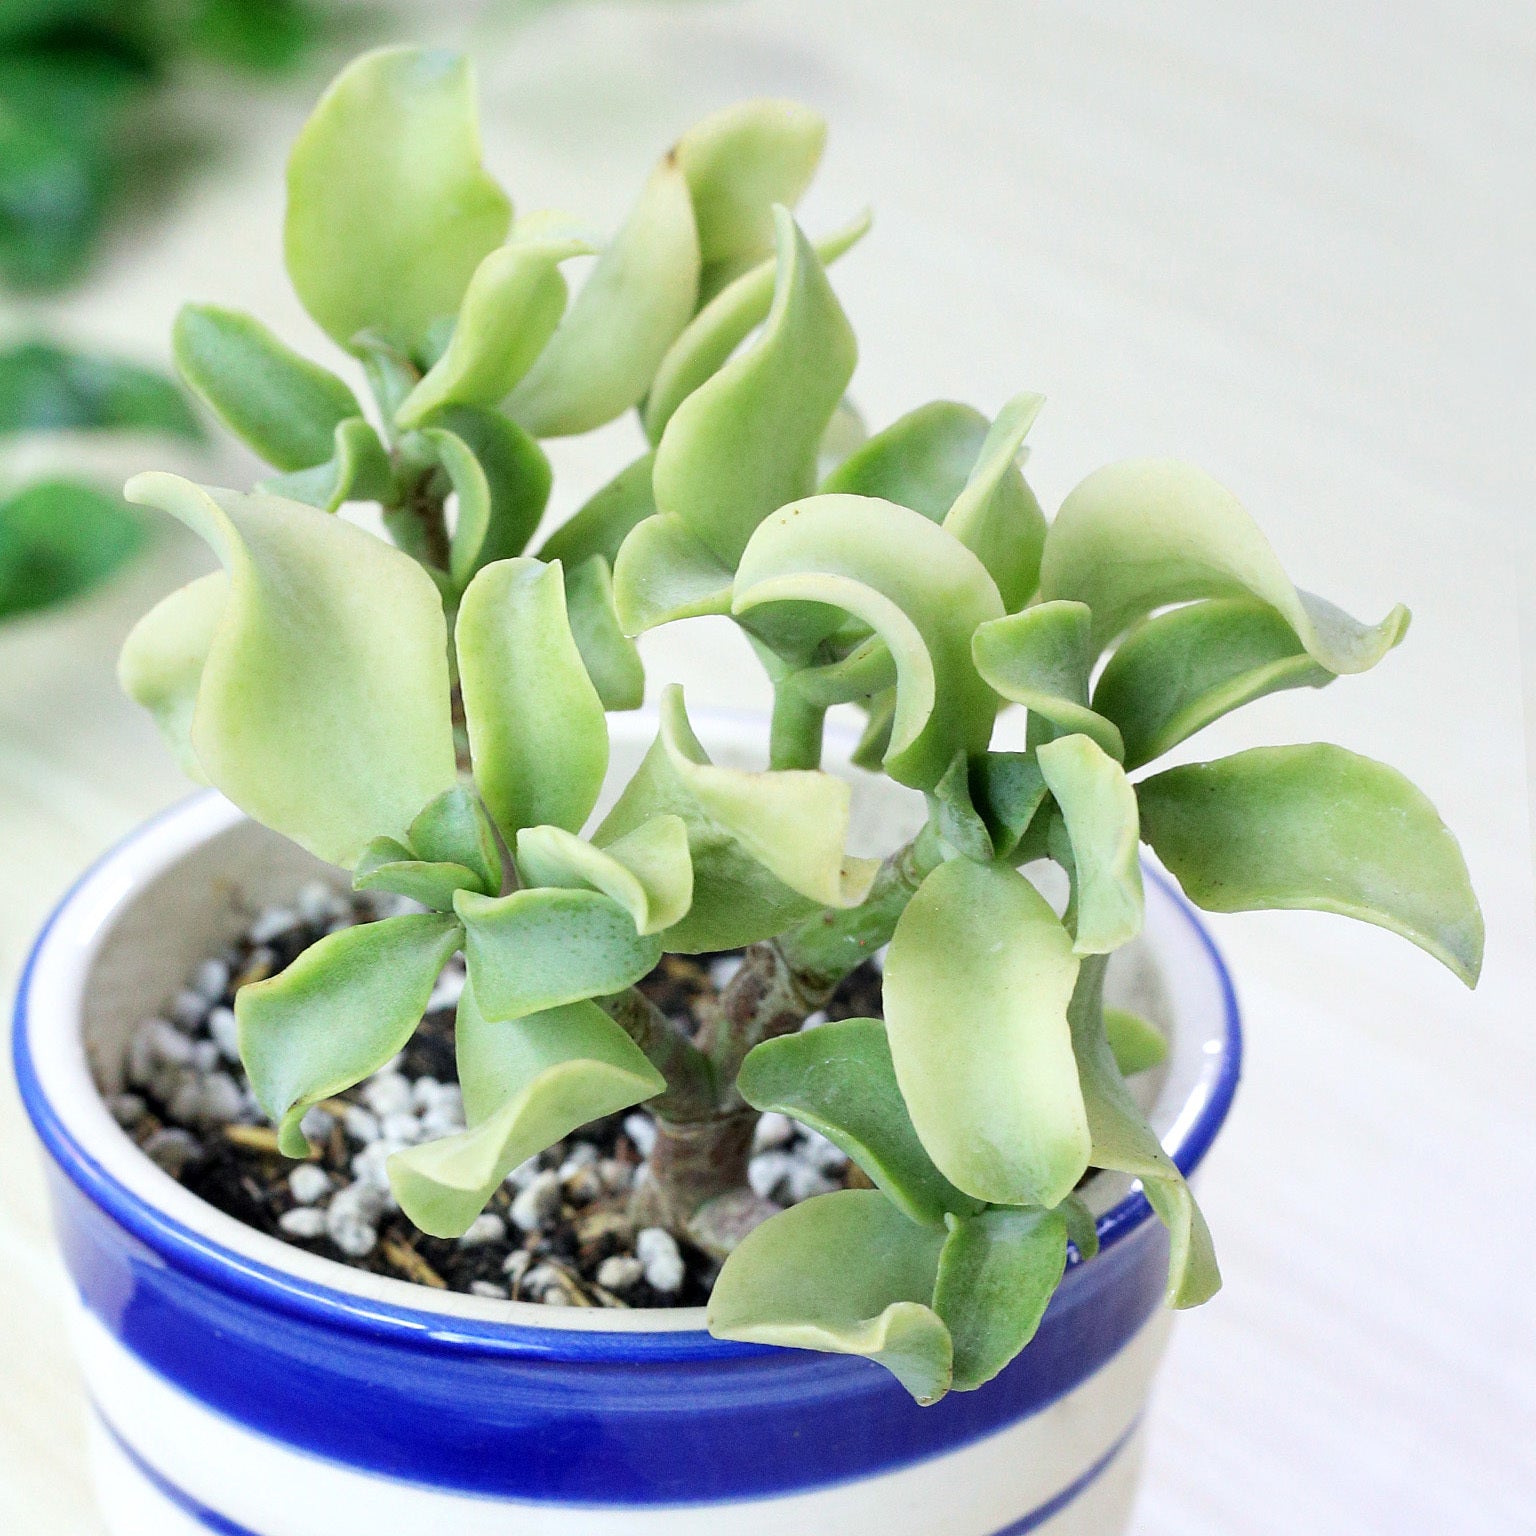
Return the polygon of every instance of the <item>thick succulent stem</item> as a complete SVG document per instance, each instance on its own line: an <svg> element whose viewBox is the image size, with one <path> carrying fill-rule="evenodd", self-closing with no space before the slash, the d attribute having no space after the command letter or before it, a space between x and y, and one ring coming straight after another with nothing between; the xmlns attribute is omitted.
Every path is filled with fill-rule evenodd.
<svg viewBox="0 0 1536 1536"><path fill-rule="evenodd" d="M649 1156L648 1168L632 1199L631 1214L638 1225L659 1225L690 1238L720 1257L729 1244L712 1241L696 1218L711 1202L747 1194L747 1173L758 1112L744 1106L704 1121L677 1123L658 1117L656 1141Z"/></svg>
<svg viewBox="0 0 1536 1536"><path fill-rule="evenodd" d="M682 1125L709 1123L719 1112L715 1070L710 1060L661 1009L635 987L601 1000L601 1007L619 1024L666 1080L667 1090L646 1105L658 1119Z"/></svg>

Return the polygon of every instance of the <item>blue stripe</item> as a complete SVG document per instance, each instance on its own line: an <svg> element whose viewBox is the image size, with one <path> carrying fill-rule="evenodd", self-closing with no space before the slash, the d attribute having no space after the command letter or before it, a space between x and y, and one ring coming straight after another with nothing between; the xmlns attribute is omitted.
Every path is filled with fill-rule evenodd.
<svg viewBox="0 0 1536 1536"><path fill-rule="evenodd" d="M16 1005L15 1066L26 1106L57 1167L50 1167L57 1226L69 1269L87 1307L142 1362L180 1390L253 1432L358 1470L462 1492L540 1502L610 1505L706 1503L765 1497L874 1476L955 1450L1042 1410L1116 1356L1160 1305L1167 1249L1165 1234L1136 1192L1100 1220L1104 1252L1090 1264L1072 1264L1032 1344L989 1387L920 1410L882 1369L868 1361L715 1340L705 1333L591 1333L471 1320L366 1300L240 1257L134 1196L84 1152L41 1092L26 1039L30 987L47 928L29 960ZM1196 918L1178 903L1207 946L1227 1003L1225 1055L1195 1125L1174 1156L1190 1172L1212 1139L1235 1089L1239 1052L1238 1019L1230 982Z"/></svg>
<svg viewBox="0 0 1536 1536"><path fill-rule="evenodd" d="M259 1536L263 1535L231 1520L192 1497L152 1465L123 1437L94 1401L92 1406L100 1423L127 1460L161 1495L193 1520L221 1536ZM1038 1529L1085 1493L1112 1465L1126 1448L1139 1426L1138 1418L1099 1459L1052 1498L992 1536L1023 1536Z"/></svg>
<svg viewBox="0 0 1536 1536"><path fill-rule="evenodd" d="M258 1533L225 1517L197 1500L173 1483L141 1456L137 1450L123 1437L97 1404L91 1402L96 1418L120 1451L141 1476L172 1504L197 1523L221 1536L263 1536Z"/></svg>
<svg viewBox="0 0 1536 1536"><path fill-rule="evenodd" d="M994 1536L1022 1536L1037 1529L1072 1503L1106 1472L1126 1448L1139 1426L1139 1417L1131 1425L1103 1456L1050 1500L999 1532Z"/></svg>

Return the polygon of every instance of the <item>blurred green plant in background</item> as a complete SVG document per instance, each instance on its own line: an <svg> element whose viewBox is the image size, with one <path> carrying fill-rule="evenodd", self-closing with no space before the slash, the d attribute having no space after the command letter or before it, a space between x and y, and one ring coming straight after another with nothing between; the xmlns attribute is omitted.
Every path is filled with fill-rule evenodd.
<svg viewBox="0 0 1536 1536"><path fill-rule="evenodd" d="M276 72L298 65L334 28L333 12L318 0L4 0L0 7L0 280L17 291L51 291L78 279L92 260L106 222L138 183L162 176L179 146L167 89L182 67L201 62L251 72Z"/></svg>
<svg viewBox="0 0 1536 1536"><path fill-rule="evenodd" d="M84 593L114 572L142 545L144 535L137 515L117 496L82 480L49 476L12 488L0 480L0 620L55 604ZM151 369L112 358L74 353L42 342L27 342L0 351L0 445L16 443L40 433L145 433L197 441L204 435L199 420L176 385Z"/></svg>

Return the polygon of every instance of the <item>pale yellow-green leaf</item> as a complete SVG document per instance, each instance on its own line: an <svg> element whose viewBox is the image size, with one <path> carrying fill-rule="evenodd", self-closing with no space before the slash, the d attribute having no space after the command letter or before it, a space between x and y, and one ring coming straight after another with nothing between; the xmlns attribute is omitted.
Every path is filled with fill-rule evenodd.
<svg viewBox="0 0 1536 1536"><path fill-rule="evenodd" d="M1140 618L1160 607L1201 598L1256 597L1286 618L1312 659L1336 675L1368 670L1400 640L1408 624L1408 610L1397 606L1378 626L1365 626L1324 600L1298 590L1285 573L1273 549L1236 497L1202 470L1175 461L1145 459L1120 462L1094 472L1068 495L1049 530L1041 566L1041 597L1084 602L1092 611L1094 649L1101 650Z"/></svg>
<svg viewBox="0 0 1536 1536"><path fill-rule="evenodd" d="M506 838L512 839L521 827L547 823L578 830L593 808L608 765L608 734L601 700L587 673L569 627L561 566L524 556L482 567L463 594L456 625L460 678L475 780L488 810Z"/></svg>
<svg viewBox="0 0 1536 1536"><path fill-rule="evenodd" d="M630 530L618 552L613 575L616 612L623 631L632 636L683 618L730 612L732 572L693 532L680 516L659 513L643 520Z"/></svg>
<svg viewBox="0 0 1536 1536"><path fill-rule="evenodd" d="M511 1170L581 1126L616 1113L661 1091L666 1082L631 1040L594 1003L580 1002L510 1021L487 1021L476 1005L473 988L467 985L460 1001L456 1029L458 1065L469 1125L468 1130L395 1153L387 1164L392 1189L406 1215L424 1231L443 1238L462 1235Z"/></svg>
<svg viewBox="0 0 1536 1536"><path fill-rule="evenodd" d="M586 432L620 415L644 397L665 354L694 313L699 277L698 238L687 182L670 157L657 165L624 225L598 259L546 347L505 403L511 416L537 437L562 436Z"/></svg>
<svg viewBox="0 0 1536 1536"><path fill-rule="evenodd" d="M1039 767L1064 819L1071 844L1075 901L1074 950L1078 955L1110 953L1139 934L1144 914L1136 793L1119 764L1087 735L1072 734L1041 745L1036 754Z"/></svg>
<svg viewBox="0 0 1536 1536"><path fill-rule="evenodd" d="M288 165L288 204L283 243L290 277L308 312L343 347L363 329L378 329L411 354L423 345L434 322L454 314L478 264L505 239L511 216L510 201L482 167L473 75L468 62L455 54L394 47L367 53L348 66L329 87L295 142Z"/></svg>
<svg viewBox="0 0 1536 1536"><path fill-rule="evenodd" d="M1072 1191L1088 1164L1089 1135L1066 1012L1079 968L1071 938L1042 896L1017 870L956 857L929 874L900 917L888 953L883 982L885 1016L897 1078L917 1131L934 1162L951 1182L976 1198L999 1204L1053 1206Z"/></svg>
<svg viewBox="0 0 1536 1536"><path fill-rule="evenodd" d="M814 489L820 441L851 377L857 354L853 333L812 249L786 212L778 211L777 278L772 307L758 340L686 397L670 418L657 449L652 485L659 512L678 516L724 565L733 569L755 528L767 514Z"/></svg>
<svg viewBox="0 0 1536 1536"><path fill-rule="evenodd" d="M715 1284L708 1307L709 1330L719 1337L863 1356L885 1365L920 1404L934 1402L950 1388L952 1351L949 1333L930 1305L945 1233L913 1222L876 1190L845 1190L803 1201L755 1228L730 1255Z"/></svg>
<svg viewBox="0 0 1536 1536"><path fill-rule="evenodd" d="M422 805L455 783L445 621L437 588L413 560L361 529L308 507L269 496L205 490L175 476L148 473L132 480L124 493L134 502L161 507L208 541L228 575L225 605L213 623L211 585L174 613L189 623L187 650L163 675L172 694L191 681L187 656L207 642L191 718L190 745L206 778L254 817L331 862L350 865L374 835L403 836ZM153 629L160 657L177 659L162 630L171 612L163 604ZM142 640L130 649L137 670L147 649Z"/></svg>
<svg viewBox="0 0 1536 1536"><path fill-rule="evenodd" d="M640 935L658 934L681 920L691 904L693 877L686 824L679 816L665 814L654 817L602 849L557 826L538 826L521 829L516 840L517 865L527 885L582 888L599 891L625 907Z"/></svg>

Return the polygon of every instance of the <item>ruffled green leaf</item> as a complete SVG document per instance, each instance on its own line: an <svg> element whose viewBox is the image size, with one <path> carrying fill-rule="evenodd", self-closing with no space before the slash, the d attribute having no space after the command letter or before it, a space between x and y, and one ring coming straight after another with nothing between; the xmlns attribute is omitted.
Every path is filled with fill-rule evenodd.
<svg viewBox="0 0 1536 1536"><path fill-rule="evenodd" d="M408 847L394 839L385 837L370 842L358 861L353 880L354 890L384 890L407 897L437 911L452 912L456 894L462 889L479 890L482 884L472 869L454 862L419 860Z"/></svg>
<svg viewBox="0 0 1536 1536"><path fill-rule="evenodd" d="M586 671L567 618L562 567L525 557L497 562L480 570L464 593L455 627L460 677L475 780L486 807L505 837L512 839L521 827L546 823L579 830L596 803L608 764L608 736L602 702Z"/></svg>
<svg viewBox="0 0 1536 1536"><path fill-rule="evenodd" d="M391 1186L404 1212L419 1228L437 1237L462 1235L511 1170L581 1126L637 1104L663 1090L666 1082L630 1039L594 1003L580 1002L510 1021L488 1021L477 1007L472 986L466 986L459 1005L456 1028L458 1063L469 1130L396 1153L387 1163Z"/></svg>
<svg viewBox="0 0 1536 1536"><path fill-rule="evenodd" d="M930 795L930 819L947 846L962 856L983 863L991 863L996 854L990 829L974 803L971 784L971 765L964 753L957 753L951 766Z"/></svg>
<svg viewBox="0 0 1536 1536"><path fill-rule="evenodd" d="M658 738L592 841L608 849L655 816L672 813L686 822L693 873L693 899L688 915L666 932L666 948L672 952L701 952L737 948L772 936L822 907L854 907L865 897L878 867L877 861L850 858L845 853L851 807L851 786L831 775L809 770L754 772L712 765L688 723L681 690L673 685L663 694Z"/></svg>
<svg viewBox="0 0 1536 1536"><path fill-rule="evenodd" d="M469 283L447 348L396 410L396 420L402 428L420 427L433 412L447 405L498 406L529 371L558 326L566 307L567 285L558 265L593 248L583 240L553 229L546 219L519 220L508 243L483 258Z"/></svg>
<svg viewBox="0 0 1536 1536"><path fill-rule="evenodd" d="M878 498L911 508L940 524L964 490L989 432L986 418L972 407L949 401L933 401L905 415L858 447L819 485L820 493L845 493Z"/></svg>
<svg viewBox="0 0 1536 1536"><path fill-rule="evenodd" d="M618 619L613 583L607 560L599 553L577 566L565 568L567 613L574 639L588 673L606 710L632 710L643 704L645 680L643 664L633 640L625 634Z"/></svg>
<svg viewBox="0 0 1536 1536"><path fill-rule="evenodd" d="M972 762L970 774L970 790L972 802L986 825L997 857L1018 863L1014 856L1020 843L1049 794L1035 753L999 752L989 751Z"/></svg>
<svg viewBox="0 0 1536 1536"><path fill-rule="evenodd" d="M1168 1041L1157 1027L1149 1021L1127 1010L1105 1006L1104 1013L1106 1034L1114 1060L1122 1076L1128 1078L1161 1065L1167 1058L1169 1050Z"/></svg>
<svg viewBox="0 0 1536 1536"><path fill-rule="evenodd" d="M630 531L618 553L613 575L616 612L623 631L630 636L685 618L730 612L733 573L678 515L658 514L645 520Z"/></svg>
<svg viewBox="0 0 1536 1536"><path fill-rule="evenodd" d="M1178 767L1142 781L1137 788L1144 835L1193 901L1208 910L1306 909L1338 913L1389 929L1423 948L1471 987L1481 968L1485 926L1459 845L1425 796L1394 769L1334 746L1315 744L1255 749L1207 763Z"/></svg>
<svg viewBox="0 0 1536 1536"><path fill-rule="evenodd" d="M331 457L323 463L261 482L257 489L331 513L350 500L385 500L392 488L392 470L389 458L374 429L360 415L341 422L335 429Z"/></svg>
<svg viewBox="0 0 1536 1536"><path fill-rule="evenodd" d="M1319 688L1334 680L1334 674L1311 659L1289 622L1277 610L1250 598L1199 601L1143 620L1130 631L1111 656L1094 689L1093 709L1115 723L1124 740L1126 769L1143 766L1230 711L1275 691L1306 686Z"/></svg>
<svg viewBox="0 0 1536 1536"><path fill-rule="evenodd" d="M1144 912L1136 793L1120 766L1087 735L1073 734L1039 746L1036 755L1040 770L1062 814L1070 840L1074 901L1074 952L1080 955L1110 953L1140 933Z"/></svg>
<svg viewBox="0 0 1536 1536"><path fill-rule="evenodd" d="M435 798L416 817L409 830L409 843L415 857L425 860L452 861L474 872L479 890L492 895L499 891L503 877L503 862L493 826L474 794L462 785L456 785Z"/></svg>
<svg viewBox="0 0 1536 1536"><path fill-rule="evenodd" d="M552 533L539 550L541 560L561 560L568 571L576 568L595 555L602 555L613 568L626 536L636 525L657 512L651 486L654 453L648 452L623 470L595 494L575 514Z"/></svg>
<svg viewBox="0 0 1536 1536"><path fill-rule="evenodd" d="M899 1090L882 1021L855 1017L760 1043L746 1057L737 1079L737 1090L753 1108L785 1114L821 1133L849 1155L910 1219L941 1228L947 1212L970 1215L980 1204L953 1186L937 1169L914 1129Z"/></svg>
<svg viewBox="0 0 1536 1536"><path fill-rule="evenodd" d="M1410 616L1400 605L1375 627L1364 626L1324 600L1299 591L1289 580L1272 548L1237 499L1203 471L1169 460L1130 460L1096 471L1068 495L1050 528L1041 567L1041 597L1084 602L1091 608L1095 654L1146 614L1167 605L1202 598L1252 597L1268 604L1285 618L1312 659L1336 675L1368 670L1402 638Z"/></svg>
<svg viewBox="0 0 1536 1536"><path fill-rule="evenodd" d="M826 143L826 122L813 110L793 101L762 98L734 104L703 119L680 138L672 153L688 185L697 226L701 265L701 294L707 298L774 248L773 208L777 203L792 209L812 179Z"/></svg>
<svg viewBox="0 0 1536 1536"><path fill-rule="evenodd" d="M936 1402L950 1387L953 1350L948 1331L930 1306L944 1234L911 1221L878 1191L845 1190L807 1200L769 1219L749 1233L727 1259L708 1303L708 1325L717 1337L863 1356L886 1366L920 1404Z"/></svg>
<svg viewBox="0 0 1536 1536"><path fill-rule="evenodd" d="M677 515L725 566L733 569L755 528L769 512L809 493L815 485L818 447L852 375L857 354L853 333L812 249L786 212L778 211L777 278L771 310L758 340L685 398L670 419L657 449L653 480L656 503L661 513Z"/></svg>
<svg viewBox="0 0 1536 1536"><path fill-rule="evenodd" d="M511 218L511 203L481 165L473 72L462 56L408 48L371 51L353 62L333 81L296 141L288 164L288 204L283 243L290 277L304 307L331 337L345 347L364 329L377 329L412 356L423 346L434 323L455 313L480 262L505 239Z"/></svg>
<svg viewBox="0 0 1536 1536"><path fill-rule="evenodd" d="M770 257L729 283L706 304L669 349L658 371L643 408L644 427L652 443L659 442L664 428L682 401L723 367L742 342L768 317L777 285L777 261ZM818 260L826 268L867 234L872 222L867 211L843 230L811 243Z"/></svg>
<svg viewBox="0 0 1536 1536"><path fill-rule="evenodd" d="M1074 1188L1088 1164L1089 1136L1066 1013L1079 966L1067 931L1029 881L1006 865L985 866L955 858L929 873L897 922L883 974L884 1009L897 1079L923 1145L949 1180L975 1198L1000 1204L1053 1206Z"/></svg>
<svg viewBox="0 0 1536 1536"><path fill-rule="evenodd" d="M1185 1179L1156 1138L1125 1082L1108 1041L1102 997L1106 958L1095 956L1084 960L1070 1008L1073 1047L1092 1141L1090 1163L1097 1168L1120 1171L1142 1180L1147 1198L1170 1233L1170 1255L1166 1299L1170 1306L1184 1308L1198 1305L1213 1296L1221 1282L1210 1233Z"/></svg>
<svg viewBox="0 0 1536 1536"><path fill-rule="evenodd" d="M595 890L617 902L628 912L638 934L652 935L670 928L685 916L692 902L693 880L686 823L678 816L665 814L654 817L602 849L560 828L549 826L524 828L517 835L517 863L525 883L535 886Z"/></svg>
<svg viewBox="0 0 1536 1536"><path fill-rule="evenodd" d="M1058 1211L1034 1209L990 1209L965 1219L951 1218L951 1229L941 1255L932 1305L952 1335L954 1356L953 1389L975 1390L997 1375L1032 1340L1048 1304L1066 1269L1068 1225Z"/></svg>
<svg viewBox="0 0 1536 1536"><path fill-rule="evenodd" d="M320 465L332 456L334 436L343 423L362 414L354 392L338 377L292 350L252 315L208 305L185 305L177 315L172 335L173 355L182 378L229 428L274 468L289 473Z"/></svg>
<svg viewBox="0 0 1536 1536"><path fill-rule="evenodd" d="M1082 1260L1087 1261L1097 1255L1100 1245L1097 1227L1097 1219L1084 1199L1075 1193L1068 1196L1055 1208L1065 1222L1069 1240Z"/></svg>
<svg viewBox="0 0 1536 1536"><path fill-rule="evenodd" d="M196 597L154 610L127 648L123 678L134 697L157 702L160 718L186 719L185 690L197 674L189 742L205 777L250 815L329 861L350 866L373 836L402 836L423 804L455 782L445 622L436 586L412 559L355 526L277 497L206 491L174 476L147 473L128 483L128 499L168 511L208 541L229 575L223 608L213 621L214 586L200 586ZM172 621L189 623L179 650L167 632ZM200 670L192 656L206 642Z"/></svg>
<svg viewBox="0 0 1536 1536"><path fill-rule="evenodd" d="M1003 407L987 435L968 480L944 518L943 527L975 553L994 578L1008 613L1019 609L1036 590L1046 533L1045 517L1018 466L1017 459L1025 438L1045 401L1039 394L1020 394Z"/></svg>
<svg viewBox="0 0 1536 1536"><path fill-rule="evenodd" d="M448 407L433 414L433 426L422 434L432 442L458 497L458 514L451 538L450 570L456 584L465 585L477 569L521 555L541 520L553 484L550 462L538 443L520 427L496 411L468 405Z"/></svg>
<svg viewBox="0 0 1536 1536"><path fill-rule="evenodd" d="M686 179L670 155L657 165L623 227L600 256L547 346L505 403L510 414L538 438L587 432L618 416L643 399L666 352L692 317L698 292L699 262L698 237Z"/></svg>
<svg viewBox="0 0 1536 1536"><path fill-rule="evenodd" d="M1084 733L1117 761L1123 754L1123 742L1115 725L1089 707L1089 682L1094 658L1091 636L1091 615L1085 604L1051 600L977 628L973 641L974 665L982 677L1001 696L1030 710L1032 739L1049 739L1050 732L1037 729L1044 723L1060 733Z"/></svg>
<svg viewBox="0 0 1536 1536"><path fill-rule="evenodd" d="M466 961L478 1003L489 1018L512 1019L594 997L606 996L630 986L654 968L662 953L658 939L638 934L632 917L617 901L590 889L541 888L520 890L495 898L460 890L454 908L464 925Z"/></svg>
<svg viewBox="0 0 1536 1536"><path fill-rule="evenodd" d="M979 625L1001 617L1002 604L995 585L980 561L961 543L913 510L869 497L817 496L784 508L765 519L742 556L735 583L734 610L738 615L775 604L811 602L843 610L871 627L889 649L896 665L897 695L892 735L884 766L892 778L928 790L944 775L957 751L980 753L988 745L997 707L996 697L977 674L971 658L971 637ZM754 615L754 627L774 644L773 614ZM791 612L790 630L800 625L799 613Z"/></svg>
<svg viewBox="0 0 1536 1536"><path fill-rule="evenodd" d="M183 772L197 783L209 782L191 743L193 718L204 666L228 605L229 579L222 570L200 578L171 593L140 619L125 640L118 662L118 680L125 694L150 712Z"/></svg>
<svg viewBox="0 0 1536 1536"><path fill-rule="evenodd" d="M287 1156L305 1156L308 1148L298 1124L310 1106L350 1087L384 1066L407 1043L423 1016L437 976L461 942L463 929L451 914L405 915L343 929L319 939L275 977L239 988L235 1000L241 1055L260 1103L279 1127L280 1147Z"/></svg>

